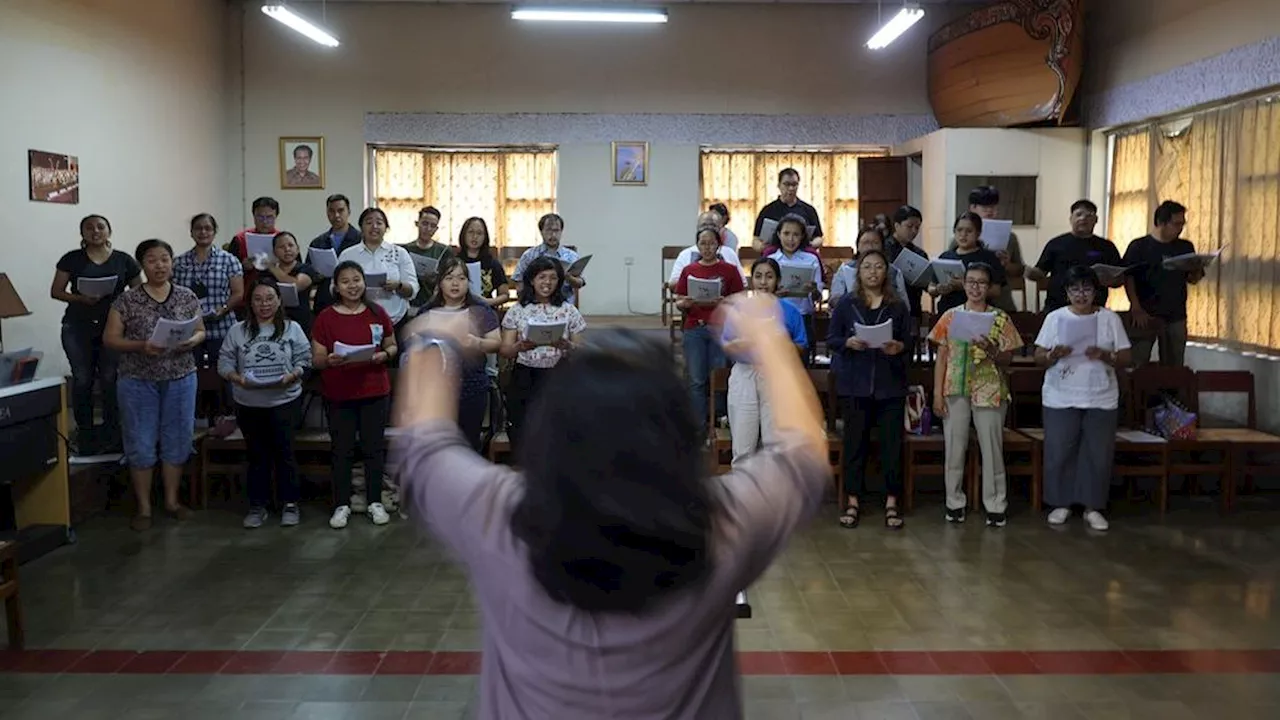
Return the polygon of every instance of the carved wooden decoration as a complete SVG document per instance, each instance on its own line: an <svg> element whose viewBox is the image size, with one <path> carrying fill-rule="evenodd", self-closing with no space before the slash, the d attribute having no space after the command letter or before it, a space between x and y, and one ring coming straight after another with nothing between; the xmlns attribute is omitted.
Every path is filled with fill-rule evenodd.
<svg viewBox="0 0 1280 720"><path fill-rule="evenodd" d="M938 123L944 127L1014 127L1054 121L1061 123L1080 83L1083 47L1082 0L998 0L945 26L930 36L928 71L930 100Z"/></svg>

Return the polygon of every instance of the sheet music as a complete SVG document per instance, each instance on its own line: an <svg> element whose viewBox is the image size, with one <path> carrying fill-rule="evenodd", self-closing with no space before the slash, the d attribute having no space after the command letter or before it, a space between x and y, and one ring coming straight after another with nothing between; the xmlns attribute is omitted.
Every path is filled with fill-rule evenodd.
<svg viewBox="0 0 1280 720"><path fill-rule="evenodd" d="M981 313L959 309L954 312L948 331L949 337L954 340L966 342L970 342L979 338L988 336L994 324L995 316L994 312Z"/></svg>
<svg viewBox="0 0 1280 720"><path fill-rule="evenodd" d="M273 248L274 236L269 234L247 233L245 235L247 253L250 258L261 255L272 256Z"/></svg>
<svg viewBox="0 0 1280 720"><path fill-rule="evenodd" d="M990 219L982 222L981 242L992 252L1006 252L1009 244L1013 224L1011 220L1004 220Z"/></svg>
<svg viewBox="0 0 1280 720"><path fill-rule="evenodd" d="M565 268L566 275L580 276L590 261L593 255L587 255L581 257L570 265Z"/></svg>
<svg viewBox="0 0 1280 720"><path fill-rule="evenodd" d="M365 277L365 282L366 290L370 298L377 300L387 298L391 295L383 288L387 281L387 273L384 271L379 273L374 273L366 272Z"/></svg>
<svg viewBox="0 0 1280 720"><path fill-rule="evenodd" d="M173 348L191 339L194 334L199 317L194 317L187 320L173 320L166 318L159 319L147 343L160 347Z"/></svg>
<svg viewBox="0 0 1280 720"><path fill-rule="evenodd" d="M762 222L760 238L766 243L770 241L774 234L779 224L778 220L764 219ZM806 241L811 241L816 231L816 226L812 225L806 225Z"/></svg>
<svg viewBox="0 0 1280 720"><path fill-rule="evenodd" d="M1085 352L1089 347L1096 347L1098 342L1098 317L1097 313L1082 316L1070 313L1059 316L1057 330L1058 344L1070 347L1072 352L1068 359L1079 361L1086 359Z"/></svg>
<svg viewBox="0 0 1280 720"><path fill-rule="evenodd" d="M314 248L309 251L309 263L316 272L323 277L332 278L337 264L337 254L335 250L331 249Z"/></svg>
<svg viewBox="0 0 1280 720"><path fill-rule="evenodd" d="M908 285L923 286L927 285L929 281L928 271L932 268L929 260L909 250L903 249L892 263L902 274Z"/></svg>
<svg viewBox="0 0 1280 720"><path fill-rule="evenodd" d="M333 352L349 361L364 361L371 360L377 350L377 346L373 344L355 345L350 345L340 342L335 342Z"/></svg>
<svg viewBox="0 0 1280 720"><path fill-rule="evenodd" d="M1118 278L1129 272L1132 268L1099 263L1089 266L1097 275L1100 282L1105 285L1112 283Z"/></svg>
<svg viewBox="0 0 1280 720"><path fill-rule="evenodd" d="M814 281L814 268L807 266L799 266L783 264L780 263L781 276L780 281L780 288L791 292L801 291L806 284Z"/></svg>
<svg viewBox="0 0 1280 720"><path fill-rule="evenodd" d="M526 326L525 339L539 346L545 346L552 345L565 338L567 326L565 322L546 323L531 321Z"/></svg>
<svg viewBox="0 0 1280 720"><path fill-rule="evenodd" d="M936 259L930 263L935 275L936 281L940 284L953 280L958 281L963 281L966 270L962 261L949 259Z"/></svg>
<svg viewBox="0 0 1280 720"><path fill-rule="evenodd" d="M421 277L434 276L437 272L438 264L438 259L415 253L408 253L411 259L415 268L415 272L417 276Z"/></svg>
<svg viewBox="0 0 1280 720"><path fill-rule="evenodd" d="M691 277L687 279L688 289L688 296L696 301L709 301L722 297L722 290L720 278L707 279Z"/></svg>
<svg viewBox="0 0 1280 720"><path fill-rule="evenodd" d="M118 275L111 275L111 276L95 278L83 277L77 278L76 287L77 291L82 295L93 298L101 298L109 296L113 293L118 283Z"/></svg>
<svg viewBox="0 0 1280 720"><path fill-rule="evenodd" d="M1165 269L1174 269L1188 271L1199 269L1207 269L1222 253L1227 248L1225 246L1211 253L1191 253L1165 258L1161 265Z"/></svg>
<svg viewBox="0 0 1280 720"><path fill-rule="evenodd" d="M887 343L893 340L893 325L891 320L874 325L864 325L860 323L855 323L855 336L865 342L869 348L881 348Z"/></svg>
<svg viewBox="0 0 1280 720"><path fill-rule="evenodd" d="M483 282L482 263L478 262L471 262L466 264L468 273L470 291L473 295L482 296L482 290Z"/></svg>
<svg viewBox="0 0 1280 720"><path fill-rule="evenodd" d="M298 307L300 303L296 284L292 283L276 283L280 294L282 305L287 308Z"/></svg>

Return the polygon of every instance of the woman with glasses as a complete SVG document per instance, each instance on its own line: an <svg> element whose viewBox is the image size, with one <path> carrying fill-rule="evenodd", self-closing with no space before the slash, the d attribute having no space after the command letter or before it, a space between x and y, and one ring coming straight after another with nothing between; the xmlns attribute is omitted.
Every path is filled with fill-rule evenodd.
<svg viewBox="0 0 1280 720"><path fill-rule="evenodd" d="M930 333L929 340L938 347L934 373L933 410L944 422L946 509L946 521L953 523L964 523L967 503L963 483L971 420L976 431L982 460L983 500L988 527L1004 527L1007 521L1006 476L1003 454L1003 426L1010 396L1005 373L1012 359L1012 352L1022 346L1022 340L1009 315L989 304L993 276L997 271L985 263L975 262L968 266L962 282L966 302L943 313ZM950 331L959 312L992 315L990 329L979 337L964 337Z"/></svg>
<svg viewBox="0 0 1280 720"><path fill-rule="evenodd" d="M1097 290L1102 287L1094 271L1086 266L1076 266L1069 269L1065 284L1069 304L1047 314L1036 342L1036 362L1046 369L1042 394L1045 441L1044 451L1045 501L1054 508L1047 517L1050 525L1058 526L1068 522L1074 505L1082 506L1084 521L1095 531L1106 531L1110 525L1102 513L1107 503L1111 480L1120 393L1116 372L1130 363L1130 342L1117 313L1099 306Z"/></svg>

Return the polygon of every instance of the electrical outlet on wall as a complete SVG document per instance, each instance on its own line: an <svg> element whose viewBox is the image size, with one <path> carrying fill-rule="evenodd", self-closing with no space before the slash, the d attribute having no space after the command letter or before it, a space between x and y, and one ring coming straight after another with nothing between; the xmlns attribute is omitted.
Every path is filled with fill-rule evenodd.
<svg viewBox="0 0 1280 720"><path fill-rule="evenodd" d="M624 258L624 265L628 266L632 266L634 263L634 257L629 256Z"/></svg>

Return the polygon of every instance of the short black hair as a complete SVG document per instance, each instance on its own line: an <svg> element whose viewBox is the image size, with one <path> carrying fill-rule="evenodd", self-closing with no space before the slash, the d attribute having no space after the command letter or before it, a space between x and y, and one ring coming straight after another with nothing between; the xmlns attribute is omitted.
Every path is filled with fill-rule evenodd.
<svg viewBox="0 0 1280 720"><path fill-rule="evenodd" d="M587 612L640 613L679 593L698 592L713 572L711 533L717 508L713 486L705 477L699 418L695 418L685 384L672 363L669 349L633 329L599 330L549 372L531 405L517 456L525 478L524 491L511 515L512 533L524 543L532 574L546 594L556 601ZM617 432L620 422L628 431Z"/></svg>
<svg viewBox="0 0 1280 720"><path fill-rule="evenodd" d="M419 210L418 217L420 221L423 215L434 215L439 220L442 216L441 212L434 206L428 205Z"/></svg>
<svg viewBox="0 0 1280 720"><path fill-rule="evenodd" d="M998 190L993 186L986 185L977 187L970 191L969 198L969 206L995 206L999 204L1000 200L1000 195Z"/></svg>
<svg viewBox="0 0 1280 720"><path fill-rule="evenodd" d="M268 196L264 196L255 199L251 205L251 212L256 211L260 208L269 208L279 214L280 208L278 201Z"/></svg>
<svg viewBox="0 0 1280 720"><path fill-rule="evenodd" d="M329 195L325 202L326 208L334 202L340 201L344 203L349 211L350 207L350 201L343 193Z"/></svg>
<svg viewBox="0 0 1280 720"><path fill-rule="evenodd" d="M151 250L156 248L160 248L167 252L172 260L174 253L171 245L163 240L154 238L142 241L135 250L135 260L141 265L146 254Z"/></svg>
<svg viewBox="0 0 1280 720"><path fill-rule="evenodd" d="M912 218L923 221L922 213L914 207L909 205L902 205L893 214L891 219L894 225L903 223Z"/></svg>
<svg viewBox="0 0 1280 720"><path fill-rule="evenodd" d="M778 174L778 182L781 183L789 175L794 177L798 183L800 179L800 173L794 168L788 167L781 170Z"/></svg>
<svg viewBox="0 0 1280 720"><path fill-rule="evenodd" d="M728 223L730 216L729 210L725 204L717 202L710 205L708 209L709 211L717 213L723 219L725 223Z"/></svg>
<svg viewBox="0 0 1280 720"><path fill-rule="evenodd" d="M381 208L375 207L367 208L360 214L357 225L362 226L365 219L374 214L380 215L384 223L389 230L390 226L389 221L385 213Z"/></svg>
<svg viewBox="0 0 1280 720"><path fill-rule="evenodd" d="M190 230L194 231L197 223L202 220L206 219L210 222L215 233L218 231L218 224L215 218L210 213L204 212L192 217L190 221Z"/></svg>
<svg viewBox="0 0 1280 720"><path fill-rule="evenodd" d="M973 224L976 232L981 236L983 222L981 216L971 211L965 211L959 215L953 224L953 230L958 227L959 223L963 221L968 221Z"/></svg>
<svg viewBox="0 0 1280 720"><path fill-rule="evenodd" d="M563 217L556 213L547 213L540 217L537 224L539 231L545 230L546 225L553 221L558 223L562 232L565 228L565 223Z"/></svg>
<svg viewBox="0 0 1280 720"><path fill-rule="evenodd" d="M1184 214L1188 211L1185 206L1175 201L1169 200L1164 200L1156 209L1154 213L1154 222L1157 226L1166 224L1172 221L1174 217L1179 214Z"/></svg>
<svg viewBox="0 0 1280 720"><path fill-rule="evenodd" d="M1083 284L1087 284L1096 289L1102 287L1097 274L1089 265L1074 265L1067 271L1065 282L1063 288L1069 288L1074 285Z"/></svg>
<svg viewBox="0 0 1280 720"><path fill-rule="evenodd" d="M975 261L967 265L965 269L966 276L970 272L976 271L984 273L986 276L989 283L993 276L993 268L987 263L979 261Z"/></svg>
<svg viewBox="0 0 1280 720"><path fill-rule="evenodd" d="M1070 212L1073 213L1079 209L1083 208L1096 215L1098 211L1097 205L1093 202L1087 199L1082 199L1073 203L1070 207Z"/></svg>
<svg viewBox="0 0 1280 720"><path fill-rule="evenodd" d="M556 286L552 291L549 301L552 305L561 306L565 299L563 291L565 276L564 268L556 259L543 255L532 260L525 269L522 277L518 300L520 305L529 305L534 303L535 295L533 279L539 274L548 270L554 270L558 276Z"/></svg>

